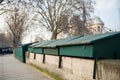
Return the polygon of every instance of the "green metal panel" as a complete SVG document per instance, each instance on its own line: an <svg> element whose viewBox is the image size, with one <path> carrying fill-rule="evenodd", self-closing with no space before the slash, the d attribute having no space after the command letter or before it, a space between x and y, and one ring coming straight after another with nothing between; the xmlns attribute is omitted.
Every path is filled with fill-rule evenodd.
<svg viewBox="0 0 120 80"><path fill-rule="evenodd" d="M20 60L21 61L23 61L22 56L22 48L21 47L17 47L16 49L16 53L15 54L16 58Z"/></svg>
<svg viewBox="0 0 120 80"><path fill-rule="evenodd" d="M54 55L58 55L58 48L44 48L44 53L47 54Z"/></svg>
<svg viewBox="0 0 120 80"><path fill-rule="evenodd" d="M24 47L20 46L19 45L17 55L19 60L23 62L26 62L24 61L23 52L23 48Z"/></svg>
<svg viewBox="0 0 120 80"><path fill-rule="evenodd" d="M33 52L33 48L35 48L30 46L28 48L28 52Z"/></svg>
<svg viewBox="0 0 120 80"><path fill-rule="evenodd" d="M80 45L85 44L90 44L94 43L105 40L106 39L108 39L112 37L116 36L120 34L120 32L111 32L102 34L89 35L78 37L74 39L70 40L67 42L59 44L58 46L62 46L75 45L82 44Z"/></svg>
<svg viewBox="0 0 120 80"><path fill-rule="evenodd" d="M60 47L60 55L70 56L83 57L91 57L92 59L93 55L93 46L91 45L75 45L73 46L66 46Z"/></svg>
<svg viewBox="0 0 120 80"><path fill-rule="evenodd" d="M52 42L44 46L45 47L54 48L62 44L64 44L70 42L70 41L75 39L78 38L83 37L81 36L72 36L74 37L70 37L63 39L52 40Z"/></svg>
<svg viewBox="0 0 120 80"><path fill-rule="evenodd" d="M43 54L44 53L45 53L44 51L48 52L46 53L48 54L55 54L56 56L56 53L50 53L52 52L49 53L49 52L45 50L45 46L46 48L48 44L50 44L56 40L51 40L53 41L42 41L44 42L37 44L39 45L34 46L34 51L32 52L37 53ZM53 50L49 50L54 52L56 51Z"/></svg>
<svg viewBox="0 0 120 80"><path fill-rule="evenodd" d="M29 52L33 52L35 46L36 46L41 43L37 42L36 43L32 43L34 44L28 46L28 50Z"/></svg>
<svg viewBox="0 0 120 80"><path fill-rule="evenodd" d="M81 37L82 36L73 36L75 37L71 37L64 39L51 40L50 42L50 40L46 41L44 41L40 43L33 47L38 47L42 48L40 47L47 48L55 48L59 45L70 41L71 40Z"/></svg>
<svg viewBox="0 0 120 80"><path fill-rule="evenodd" d="M39 48L37 47L33 49L33 51L34 53L43 54L43 48Z"/></svg>
<svg viewBox="0 0 120 80"><path fill-rule="evenodd" d="M30 44L27 44L20 46L15 49L15 57L19 60L23 62L25 62L25 54L27 50L28 52L28 46L32 44L33 43L28 43Z"/></svg>
<svg viewBox="0 0 120 80"><path fill-rule="evenodd" d="M113 58L111 59L116 58L120 59L120 35L116 35L118 36L111 37L110 39L105 39L107 40L101 41L99 42L94 44L94 56L98 57L99 58Z"/></svg>

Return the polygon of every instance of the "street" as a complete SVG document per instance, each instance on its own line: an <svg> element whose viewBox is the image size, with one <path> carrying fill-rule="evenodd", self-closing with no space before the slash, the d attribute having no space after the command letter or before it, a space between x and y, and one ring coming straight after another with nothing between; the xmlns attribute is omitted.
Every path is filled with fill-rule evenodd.
<svg viewBox="0 0 120 80"><path fill-rule="evenodd" d="M16 60L12 54L8 55L0 55L0 80L52 80L45 75L39 71L32 67L17 60L17 58Z"/></svg>

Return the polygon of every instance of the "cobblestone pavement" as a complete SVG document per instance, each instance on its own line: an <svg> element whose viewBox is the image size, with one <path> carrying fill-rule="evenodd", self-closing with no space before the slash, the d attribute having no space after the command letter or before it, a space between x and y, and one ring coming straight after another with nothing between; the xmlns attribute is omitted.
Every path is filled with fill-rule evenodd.
<svg viewBox="0 0 120 80"><path fill-rule="evenodd" d="M0 55L0 80L53 80L47 77L47 76L42 74L41 72L30 66L26 64L22 63L13 57L13 55Z"/></svg>

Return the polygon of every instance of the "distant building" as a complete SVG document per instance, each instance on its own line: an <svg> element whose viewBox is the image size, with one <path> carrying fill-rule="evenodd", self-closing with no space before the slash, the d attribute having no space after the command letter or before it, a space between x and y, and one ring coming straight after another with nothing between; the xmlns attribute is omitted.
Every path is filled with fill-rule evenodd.
<svg viewBox="0 0 120 80"><path fill-rule="evenodd" d="M43 41L43 37L42 39L41 37L37 35L34 40L34 42L38 42L36 41L41 42Z"/></svg>
<svg viewBox="0 0 120 80"><path fill-rule="evenodd" d="M4 36L6 36L2 33L0 33L0 48L1 48L5 47L4 43L5 44Z"/></svg>
<svg viewBox="0 0 120 80"><path fill-rule="evenodd" d="M0 48L11 47L12 47L12 43L10 41L5 35L6 34L0 33Z"/></svg>
<svg viewBox="0 0 120 80"><path fill-rule="evenodd" d="M67 30L63 30L62 32L58 34L57 39L64 38L71 36L69 32Z"/></svg>
<svg viewBox="0 0 120 80"><path fill-rule="evenodd" d="M87 27L90 32L90 33L95 34L105 33L105 31L104 22L98 17L96 17L88 21L87 22Z"/></svg>

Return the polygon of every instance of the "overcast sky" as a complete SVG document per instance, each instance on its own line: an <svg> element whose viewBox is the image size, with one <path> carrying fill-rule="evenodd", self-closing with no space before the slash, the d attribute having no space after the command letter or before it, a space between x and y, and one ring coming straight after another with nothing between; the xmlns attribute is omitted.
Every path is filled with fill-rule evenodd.
<svg viewBox="0 0 120 80"><path fill-rule="evenodd" d="M119 11L120 7L119 9L120 5L120 0L95 0L96 2L95 9L96 7L95 13L97 16L101 16L100 17L103 21L105 24L105 26L113 30L118 30L116 31L120 30L120 12Z"/></svg>

